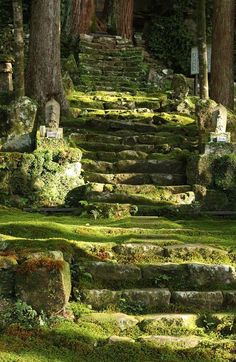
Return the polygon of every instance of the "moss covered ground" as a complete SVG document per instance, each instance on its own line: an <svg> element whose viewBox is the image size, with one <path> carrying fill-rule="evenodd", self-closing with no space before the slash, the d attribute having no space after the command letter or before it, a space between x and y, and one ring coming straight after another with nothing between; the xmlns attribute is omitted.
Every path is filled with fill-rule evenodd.
<svg viewBox="0 0 236 362"><path fill-rule="evenodd" d="M147 334L155 332L155 326L143 327L135 325L124 331L120 330L115 323L111 323L112 319L108 318L107 314L101 315L100 320L85 317L93 313L87 309L72 303L71 306L76 317L75 321L56 320L51 326L28 330L17 326L9 326L0 337L0 360L6 362L42 362L47 361L80 362L108 362L113 361L142 362L167 361L171 362L186 361L233 361L235 356L234 352L235 326L227 327L227 322L222 330L217 329L210 331L211 321L205 322L204 328L191 330L183 330L174 326L169 329L163 326L163 330L168 331L173 335L181 333L188 335L192 333L202 336L203 342L198 347L181 350L173 348L161 347L151 343L144 344L138 341L134 342L129 340L116 343L107 343L108 338L112 335L127 336L135 339L139 336ZM175 243L200 243L217 247L230 251L235 250L235 240L236 224L234 219L225 219L202 217L191 219L145 218L137 217L120 220L112 220L80 218L76 216L49 216L36 213L28 213L8 208L0 208L0 230L1 238L0 247L3 253L14 252L20 255L31 250L62 250L66 256L81 256L81 249L87 245L98 244L108 249L113 245L130 242L138 242L147 240L162 244ZM228 327L229 332L224 332Z"/></svg>

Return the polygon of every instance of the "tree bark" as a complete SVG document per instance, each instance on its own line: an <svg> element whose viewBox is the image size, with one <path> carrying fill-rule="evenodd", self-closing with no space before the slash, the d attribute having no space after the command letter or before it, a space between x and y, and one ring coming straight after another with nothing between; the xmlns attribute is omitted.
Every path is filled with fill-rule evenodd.
<svg viewBox="0 0 236 362"><path fill-rule="evenodd" d="M234 0L214 0L213 28L212 51L212 75L211 94L211 98L229 108L234 109L234 28L235 6Z"/></svg>
<svg viewBox="0 0 236 362"><path fill-rule="evenodd" d="M95 12L96 10L95 5L95 1L93 0L72 0L72 10L71 29L71 33L72 37L76 38L79 37L79 34L87 34L91 32L92 26L95 21Z"/></svg>
<svg viewBox="0 0 236 362"><path fill-rule="evenodd" d="M198 38L199 60L199 69L200 91L200 98L203 99L208 99L209 97L208 73L208 64L207 49L206 26L206 0L198 0L197 18Z"/></svg>
<svg viewBox="0 0 236 362"><path fill-rule="evenodd" d="M110 0L110 5L108 8L109 15L108 16L108 27L112 33L116 34L128 39L132 39L133 33L133 18L134 4L134 0Z"/></svg>
<svg viewBox="0 0 236 362"><path fill-rule="evenodd" d="M46 101L53 97L60 103L62 110L67 110L67 102L65 98L62 81L60 51L60 0L33 0L31 8L30 36L28 74L27 83L27 94L38 102L41 110L43 112Z"/></svg>
<svg viewBox="0 0 236 362"><path fill-rule="evenodd" d="M14 23L14 29L15 51L15 68L14 66L15 74L15 93L16 97L20 97L25 95L25 91L24 68L24 40L23 19L23 15L22 0L13 0L12 3L13 7Z"/></svg>

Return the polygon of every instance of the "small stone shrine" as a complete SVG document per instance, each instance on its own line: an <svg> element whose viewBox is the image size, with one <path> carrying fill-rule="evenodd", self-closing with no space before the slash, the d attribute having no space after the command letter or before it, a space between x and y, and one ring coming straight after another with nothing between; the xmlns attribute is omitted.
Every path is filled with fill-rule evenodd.
<svg viewBox="0 0 236 362"><path fill-rule="evenodd" d="M63 128L59 128L60 120L60 104L53 98L52 98L46 103L45 110L45 125L40 127L40 137L44 137L50 139L62 139L63 137Z"/></svg>
<svg viewBox="0 0 236 362"><path fill-rule="evenodd" d="M13 74L12 64L10 61L6 60L7 61L0 61L0 92L9 92L13 91L13 85L12 72Z"/></svg>

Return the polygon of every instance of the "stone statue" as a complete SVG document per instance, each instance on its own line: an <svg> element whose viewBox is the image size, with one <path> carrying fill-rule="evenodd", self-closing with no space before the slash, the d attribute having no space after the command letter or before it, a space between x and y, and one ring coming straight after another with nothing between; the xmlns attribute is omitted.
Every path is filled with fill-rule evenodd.
<svg viewBox="0 0 236 362"><path fill-rule="evenodd" d="M226 132L227 120L225 117L224 119L219 111L218 113L216 123L216 128L215 133L224 133Z"/></svg>
<svg viewBox="0 0 236 362"><path fill-rule="evenodd" d="M56 130L59 128L60 118L60 104L53 98L52 98L46 103L45 110L45 119L46 127Z"/></svg>

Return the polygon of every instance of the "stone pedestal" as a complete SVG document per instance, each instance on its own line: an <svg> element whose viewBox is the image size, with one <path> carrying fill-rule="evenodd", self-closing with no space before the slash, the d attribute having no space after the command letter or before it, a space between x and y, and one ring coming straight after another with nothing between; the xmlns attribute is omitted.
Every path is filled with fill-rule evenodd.
<svg viewBox="0 0 236 362"><path fill-rule="evenodd" d="M12 75L13 71L12 68L12 63L7 61L3 61L5 62L0 62L0 92L6 92L13 91L13 84Z"/></svg>

